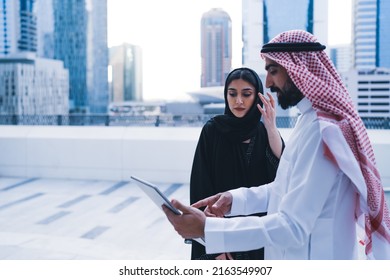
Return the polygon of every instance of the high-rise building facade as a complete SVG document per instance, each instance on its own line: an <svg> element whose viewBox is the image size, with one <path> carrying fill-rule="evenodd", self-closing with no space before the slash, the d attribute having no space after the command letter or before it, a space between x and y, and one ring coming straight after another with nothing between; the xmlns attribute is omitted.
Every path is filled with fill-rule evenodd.
<svg viewBox="0 0 390 280"><path fill-rule="evenodd" d="M382 68L377 68L373 70L361 70L353 69L343 75L343 78L357 109L360 116L363 117L388 118L390 117L390 69Z"/></svg>
<svg viewBox="0 0 390 280"><path fill-rule="evenodd" d="M40 58L33 56L25 56L13 57L0 59L0 114L15 115L67 115L69 109L68 105L69 93L68 71L64 67L62 61Z"/></svg>
<svg viewBox="0 0 390 280"><path fill-rule="evenodd" d="M378 60L377 67L383 67L390 68L390 47L389 49L390 43L390 1L384 0L378 0L378 12L379 16L378 19L378 47L378 52L377 56Z"/></svg>
<svg viewBox="0 0 390 280"><path fill-rule="evenodd" d="M201 86L202 87L223 86L226 78L231 69L232 53L232 23L229 15L221 9L215 8L203 14L201 21Z"/></svg>
<svg viewBox="0 0 390 280"><path fill-rule="evenodd" d="M264 43L264 29L266 28L263 23L264 14L265 6L263 0L242 0L242 39L243 43L242 54L242 64L245 66L255 70L258 74L263 73L264 75L264 65L261 61L260 56L260 52L261 48Z"/></svg>
<svg viewBox="0 0 390 280"><path fill-rule="evenodd" d="M70 79L70 112L81 113L107 113L109 99L107 66L108 68L107 25L107 0L73 0L69 1L49 0L37 0L36 10L38 19L38 56L48 58L55 58L64 61L65 68L69 69Z"/></svg>
<svg viewBox="0 0 390 280"><path fill-rule="evenodd" d="M70 90L69 103L71 113L83 113L87 111L87 36L87 21L86 0L53 0L54 22L54 58L63 61L65 66L69 71Z"/></svg>
<svg viewBox="0 0 390 280"><path fill-rule="evenodd" d="M126 43L119 46L110 47L110 58L109 62L111 70L111 80L110 93L112 102L135 101L143 101L142 86L142 52L139 46L127 44Z"/></svg>
<svg viewBox="0 0 390 280"><path fill-rule="evenodd" d="M36 17L33 10L35 0L11 0L13 1L3 0L0 5L0 57L21 52L36 52L37 46Z"/></svg>
<svg viewBox="0 0 390 280"><path fill-rule="evenodd" d="M252 68L261 75L265 75L264 65L260 57L260 50L262 45L266 43L275 36L281 32L293 29L300 29L305 30L315 35L321 43L327 44L327 19L328 13L327 0L298 0L294 1L288 0L242 0L242 38L243 42L242 61L243 65Z"/></svg>
<svg viewBox="0 0 390 280"><path fill-rule="evenodd" d="M358 0L354 0L353 28L354 28L353 36L354 52L354 66L358 69L374 69L376 66L376 57L377 35L377 0L368 0L362 1Z"/></svg>
<svg viewBox="0 0 390 280"><path fill-rule="evenodd" d="M109 101L108 80L108 57L107 34L107 0L88 0L87 3L88 18L87 55L87 77L88 99L88 109L90 113L107 113Z"/></svg>
<svg viewBox="0 0 390 280"><path fill-rule="evenodd" d="M341 73L347 72L353 68L353 51L352 46L351 44L347 44L345 45L338 45L331 48L330 49L330 57L335 66L337 70Z"/></svg>
<svg viewBox="0 0 390 280"><path fill-rule="evenodd" d="M353 26L354 30L353 34L354 54L354 66L358 69L369 70L378 67L390 67L390 50L388 47L390 43L390 20L389 16L390 12L390 2L386 0L354 0L354 5Z"/></svg>
<svg viewBox="0 0 390 280"><path fill-rule="evenodd" d="M58 60L37 58L37 16L35 7L36 1L20 0L4 0L0 5L0 38L0 113L12 115L63 114L67 114L68 110L69 87L68 72L64 67L63 62Z"/></svg>
<svg viewBox="0 0 390 280"><path fill-rule="evenodd" d="M264 34L263 42L267 42L281 32L291 29L303 29L313 34L314 28L314 0L297 0L293 1L287 0L263 0L263 12Z"/></svg>
<svg viewBox="0 0 390 280"><path fill-rule="evenodd" d="M54 58L54 19L53 4L53 0L36 0L35 9L37 17L37 56L47 58Z"/></svg>

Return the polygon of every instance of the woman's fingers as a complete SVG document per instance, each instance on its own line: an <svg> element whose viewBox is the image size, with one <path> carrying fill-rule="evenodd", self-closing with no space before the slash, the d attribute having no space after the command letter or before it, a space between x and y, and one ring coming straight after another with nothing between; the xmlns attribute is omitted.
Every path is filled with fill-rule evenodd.
<svg viewBox="0 0 390 280"><path fill-rule="evenodd" d="M260 110L261 106L259 104L257 105L260 111L263 115L269 113L267 112L271 112L271 109L274 109L271 98L269 101L263 94L259 93L259 96L263 104L263 108L261 109Z"/></svg>
<svg viewBox="0 0 390 280"><path fill-rule="evenodd" d="M265 113L263 108L262 108L260 104L257 104L257 107L261 114L264 115L264 113Z"/></svg>
<svg viewBox="0 0 390 280"><path fill-rule="evenodd" d="M259 93L259 96L263 104L265 110L267 110L271 107L274 107L272 103L273 100L271 99L267 99L263 94ZM269 93L266 94L269 96Z"/></svg>
<svg viewBox="0 0 390 280"><path fill-rule="evenodd" d="M267 95L269 98L269 102L274 109L275 107L275 100L272 95L268 92L267 91Z"/></svg>

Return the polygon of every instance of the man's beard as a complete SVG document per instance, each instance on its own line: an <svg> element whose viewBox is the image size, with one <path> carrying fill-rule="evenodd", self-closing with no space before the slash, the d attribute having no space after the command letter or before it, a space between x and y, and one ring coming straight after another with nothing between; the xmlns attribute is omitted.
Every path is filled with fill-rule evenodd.
<svg viewBox="0 0 390 280"><path fill-rule="evenodd" d="M303 93L298 89L292 81L293 80L289 79L284 86L282 90L276 87L270 87L271 92L277 92L277 94L278 102L282 109L287 109L294 106L298 104L300 100L304 97Z"/></svg>

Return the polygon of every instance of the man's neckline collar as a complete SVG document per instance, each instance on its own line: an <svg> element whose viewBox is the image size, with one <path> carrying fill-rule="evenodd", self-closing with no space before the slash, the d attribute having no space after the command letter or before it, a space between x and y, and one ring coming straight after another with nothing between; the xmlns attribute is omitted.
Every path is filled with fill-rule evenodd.
<svg viewBox="0 0 390 280"><path fill-rule="evenodd" d="M297 105L297 107L301 113L302 114L306 113L308 110L312 109L312 104L305 96Z"/></svg>

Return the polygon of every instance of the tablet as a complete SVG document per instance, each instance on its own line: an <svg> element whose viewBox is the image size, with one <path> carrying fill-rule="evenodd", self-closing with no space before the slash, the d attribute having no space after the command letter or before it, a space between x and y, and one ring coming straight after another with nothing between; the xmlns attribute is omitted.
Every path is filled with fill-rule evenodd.
<svg viewBox="0 0 390 280"><path fill-rule="evenodd" d="M132 179L136 181L137 185L147 194L158 207L162 209L162 205L166 205L171 211L178 215L182 214L179 210L174 207L168 199L158 188L158 187L146 181L134 176L131 176Z"/></svg>
<svg viewBox="0 0 390 280"><path fill-rule="evenodd" d="M162 205L166 205L171 211L178 215L181 215L181 212L173 206L167 197L160 191L158 187L146 181L135 176L130 176L130 178L134 180L137 184L152 200L160 209L162 209ZM195 240L196 241L204 246L205 246L205 242L203 238L193 238L195 239L185 239L185 242L189 244L191 243L191 240Z"/></svg>

